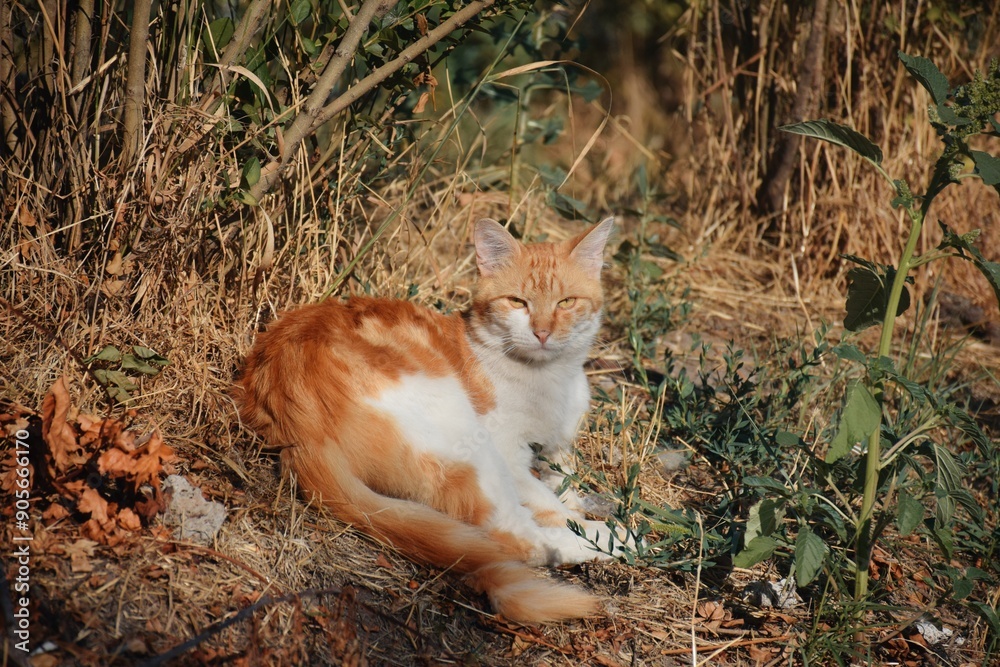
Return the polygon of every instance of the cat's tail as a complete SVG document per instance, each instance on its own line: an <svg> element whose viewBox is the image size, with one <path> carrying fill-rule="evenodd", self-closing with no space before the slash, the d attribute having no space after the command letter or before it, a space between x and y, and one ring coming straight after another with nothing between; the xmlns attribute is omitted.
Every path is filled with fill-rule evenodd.
<svg viewBox="0 0 1000 667"><path fill-rule="evenodd" d="M283 450L283 459L293 467L303 487L311 490L341 519L400 550L404 554L464 575L469 585L489 596L495 610L509 620L521 623L543 623L595 615L599 608L599 599L581 589L540 578L524 561L530 556L530 545L520 544L512 535L492 534L478 527L460 521L421 503L384 496L370 489L341 463L332 461L323 454L330 443L325 443L326 447L312 445L292 447Z"/></svg>

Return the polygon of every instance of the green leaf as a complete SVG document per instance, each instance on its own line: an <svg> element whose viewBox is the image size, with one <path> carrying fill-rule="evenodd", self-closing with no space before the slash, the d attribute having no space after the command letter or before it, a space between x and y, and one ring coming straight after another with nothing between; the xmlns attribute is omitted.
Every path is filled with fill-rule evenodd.
<svg viewBox="0 0 1000 667"><path fill-rule="evenodd" d="M937 413L942 417L952 426L958 429L975 443L977 447L984 457L992 457L993 449L993 443L970 414L953 403L943 402L937 409Z"/></svg>
<svg viewBox="0 0 1000 667"><path fill-rule="evenodd" d="M572 220L582 219L589 221L591 217L586 214L587 209L587 205L581 201L563 194L554 190L549 192L547 204L565 218Z"/></svg>
<svg viewBox="0 0 1000 667"><path fill-rule="evenodd" d="M826 120L814 120L779 127L778 129L786 132L823 140L848 148L876 164L881 164L883 157L881 149L863 135L848 127Z"/></svg>
<svg viewBox="0 0 1000 667"><path fill-rule="evenodd" d="M151 349L141 346L133 345L132 350L137 357L152 363L158 364L162 366L169 365L169 360Z"/></svg>
<svg viewBox="0 0 1000 667"><path fill-rule="evenodd" d="M222 50L230 41L234 33L235 25L232 19L228 17L224 17L212 21L209 25L209 29L207 33L203 33L202 38L203 43L207 51L215 60Z"/></svg>
<svg viewBox="0 0 1000 667"><path fill-rule="evenodd" d="M769 490L783 496L787 496L789 491L784 484L773 478L768 476L748 476L743 479L743 483L748 486Z"/></svg>
<svg viewBox="0 0 1000 667"><path fill-rule="evenodd" d="M902 179L894 179L893 181L897 196L891 201L891 205L894 209L901 206L908 209L914 204L914 197L906 181Z"/></svg>
<svg viewBox="0 0 1000 667"><path fill-rule="evenodd" d="M952 592L954 600L962 600L968 597L972 592L974 588L974 581L966 578L960 578L952 582Z"/></svg>
<svg viewBox="0 0 1000 667"><path fill-rule="evenodd" d="M683 229L682 224L675 218L670 216L656 215L652 216L651 220L669 225L677 229Z"/></svg>
<svg viewBox="0 0 1000 667"><path fill-rule="evenodd" d="M970 154L974 161L976 166L975 172L980 176L986 185L995 185L1000 184L1000 158L995 157L988 153L982 151L970 150Z"/></svg>
<svg viewBox="0 0 1000 667"><path fill-rule="evenodd" d="M147 375L154 376L158 374L162 369L151 365L145 361L130 354L125 354L122 359L121 368L124 370L133 370Z"/></svg>
<svg viewBox="0 0 1000 667"><path fill-rule="evenodd" d="M567 176L567 172L558 166L542 164L538 168L538 173L541 179L544 184L553 188L559 187L565 180Z"/></svg>
<svg viewBox="0 0 1000 667"><path fill-rule="evenodd" d="M303 50L305 51L307 55L315 57L320 53L320 49L316 42L308 37L300 35Z"/></svg>
<svg viewBox="0 0 1000 667"><path fill-rule="evenodd" d="M94 355L90 356L83 360L83 363L88 364L97 360L115 363L119 362L121 358L121 353L114 345L107 345Z"/></svg>
<svg viewBox="0 0 1000 667"><path fill-rule="evenodd" d="M951 560L954 550L954 536L950 530L935 527L930 534L947 559Z"/></svg>
<svg viewBox="0 0 1000 667"><path fill-rule="evenodd" d="M866 441L879 424L881 415L881 409L865 385L857 381L852 381L847 387L845 406L841 418L838 432L831 442L826 458L826 463L832 463L847 455L856 443Z"/></svg>
<svg viewBox="0 0 1000 667"><path fill-rule="evenodd" d="M986 261L978 249L972 243L976 237L968 235L957 235L944 222L938 221L944 233L944 237L937 249L942 249L950 247L959 250L959 254L964 257L966 252L970 253L974 264L986 278L993 289L995 297L1000 305L1000 263Z"/></svg>
<svg viewBox="0 0 1000 667"><path fill-rule="evenodd" d="M784 516L784 502L777 500L765 498L751 507L748 518L745 538L749 543L759 537L770 536L778 527Z"/></svg>
<svg viewBox="0 0 1000 667"><path fill-rule="evenodd" d="M120 371L110 370L106 372L107 380L126 392L138 389L138 386L136 385L126 376Z"/></svg>
<svg viewBox="0 0 1000 667"><path fill-rule="evenodd" d="M749 568L758 563L770 557L778 546L776 541L770 537L758 537L748 542L744 549L733 557L733 566L740 568Z"/></svg>
<svg viewBox="0 0 1000 667"><path fill-rule="evenodd" d="M591 102L601 97L604 92L604 88L594 79L589 79L585 85L574 88L574 92L578 92L584 99L585 102Z"/></svg>
<svg viewBox="0 0 1000 667"><path fill-rule="evenodd" d="M653 257L666 258L675 261L683 261L683 256L663 244L651 242L648 244L649 252Z"/></svg>
<svg viewBox="0 0 1000 667"><path fill-rule="evenodd" d="M113 385L110 385L105 388L109 396L119 403L125 404L130 402L132 398L128 391L125 390L120 387Z"/></svg>
<svg viewBox="0 0 1000 667"><path fill-rule="evenodd" d="M984 521L983 510L969 491L963 488L950 494L952 498L958 502L966 510L976 523L980 524Z"/></svg>
<svg viewBox="0 0 1000 667"><path fill-rule="evenodd" d="M311 12L311 5L310 0L292 0L289 10L289 17L293 25L297 26L299 25L308 18Z"/></svg>
<svg viewBox="0 0 1000 667"><path fill-rule="evenodd" d="M946 149L938 159L935 164L931 179L926 192L923 198L922 210L926 213L929 208L930 203L942 190L950 184L958 182L955 176L955 169L957 164L957 151Z"/></svg>
<svg viewBox="0 0 1000 667"><path fill-rule="evenodd" d="M986 603L978 601L969 601L966 604L977 612L989 625L994 637L1000 635L1000 619L995 608Z"/></svg>
<svg viewBox="0 0 1000 667"><path fill-rule="evenodd" d="M775 433L775 441L779 446L786 447L792 447L802 444L802 439L797 434L781 430L780 430Z"/></svg>
<svg viewBox="0 0 1000 667"><path fill-rule="evenodd" d="M663 269L659 267L656 263L648 261L640 261L640 267L641 271L652 280L655 281L659 279L664 273Z"/></svg>
<svg viewBox="0 0 1000 667"><path fill-rule="evenodd" d="M251 157L244 166L241 175L241 186L246 189L251 188L259 182L261 171L260 160L256 157Z"/></svg>
<svg viewBox="0 0 1000 667"><path fill-rule="evenodd" d="M896 370L894 362L890 358L882 356L878 359L875 366L882 376L894 382L904 388L911 397L920 404L925 404L932 400L930 393L920 384L902 375Z"/></svg>
<svg viewBox="0 0 1000 667"><path fill-rule="evenodd" d="M900 491L897 501L897 512L896 523L900 534L904 536L908 535L923 521L924 513L924 508L922 504L910 494L905 491Z"/></svg>
<svg viewBox="0 0 1000 667"><path fill-rule="evenodd" d="M932 109L937 114L938 118L942 123L955 127L960 127L972 124L973 120L958 115L952 108L942 104L940 104Z"/></svg>
<svg viewBox="0 0 1000 667"><path fill-rule="evenodd" d="M839 358L846 361L852 361L867 365L867 356L858 349L854 344L843 343L836 346L832 349L833 353Z"/></svg>
<svg viewBox="0 0 1000 667"><path fill-rule="evenodd" d="M842 516L832 507L824 502L816 504L815 511L815 520L826 525L836 532L837 536L843 541L847 541L847 530Z"/></svg>
<svg viewBox="0 0 1000 667"><path fill-rule="evenodd" d="M929 59L917 56L910 56L899 50L898 56L906 68L931 95L936 104L942 104L947 98L950 88L948 80Z"/></svg>
<svg viewBox="0 0 1000 667"><path fill-rule="evenodd" d="M825 561L829 548L823 539L812 531L809 526L802 526L796 539L794 556L796 583L800 588L809 584L821 570Z"/></svg>
<svg viewBox="0 0 1000 667"><path fill-rule="evenodd" d="M936 486L950 496L964 488L962 481L965 473L965 468L959 460L945 447L934 443L932 445L936 461L937 471Z"/></svg>
<svg viewBox="0 0 1000 667"><path fill-rule="evenodd" d="M883 322L888 302L890 287L895 275L895 270L891 267L883 267L879 272L873 271L866 266L859 266L848 270L848 296L846 302L846 315L844 321L845 328L855 332ZM896 313L896 317L906 311L911 303L908 290L904 284L900 297Z"/></svg>

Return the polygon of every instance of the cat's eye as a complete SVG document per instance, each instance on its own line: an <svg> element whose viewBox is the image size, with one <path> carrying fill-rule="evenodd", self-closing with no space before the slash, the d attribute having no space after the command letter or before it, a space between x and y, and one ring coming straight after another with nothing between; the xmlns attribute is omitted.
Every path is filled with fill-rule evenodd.
<svg viewBox="0 0 1000 667"><path fill-rule="evenodd" d="M527 307L527 302L523 299L516 297L506 297L509 304L513 307L519 309L523 309Z"/></svg>
<svg viewBox="0 0 1000 667"><path fill-rule="evenodd" d="M570 308L574 306L577 300L575 297L570 297L562 299L558 302L557 306L562 309L566 309Z"/></svg>

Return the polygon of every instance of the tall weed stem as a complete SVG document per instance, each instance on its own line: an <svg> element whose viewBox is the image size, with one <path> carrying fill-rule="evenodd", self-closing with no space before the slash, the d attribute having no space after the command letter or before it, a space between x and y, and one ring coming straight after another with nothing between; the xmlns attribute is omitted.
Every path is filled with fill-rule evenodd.
<svg viewBox="0 0 1000 667"><path fill-rule="evenodd" d="M875 537L872 530L871 520L879 484L879 475L881 467L881 435L882 417L880 412L878 422L868 439L865 476L861 511L858 518L857 531L857 575L855 583L855 600L862 601L868 596L868 579L872 545ZM879 357L889 357L895 321L901 296L921 232L925 214L924 210L915 209L912 205L906 209L911 219L911 229L891 286L882 327L878 352ZM884 393L884 377L875 377L872 395L881 409Z"/></svg>

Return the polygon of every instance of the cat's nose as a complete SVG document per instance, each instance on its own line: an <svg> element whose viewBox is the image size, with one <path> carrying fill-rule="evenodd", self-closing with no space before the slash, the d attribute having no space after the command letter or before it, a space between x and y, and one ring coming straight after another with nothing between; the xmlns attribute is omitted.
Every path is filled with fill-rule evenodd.
<svg viewBox="0 0 1000 667"><path fill-rule="evenodd" d="M540 342L543 346L550 336L551 332L547 330L537 330L533 332L535 336Z"/></svg>

